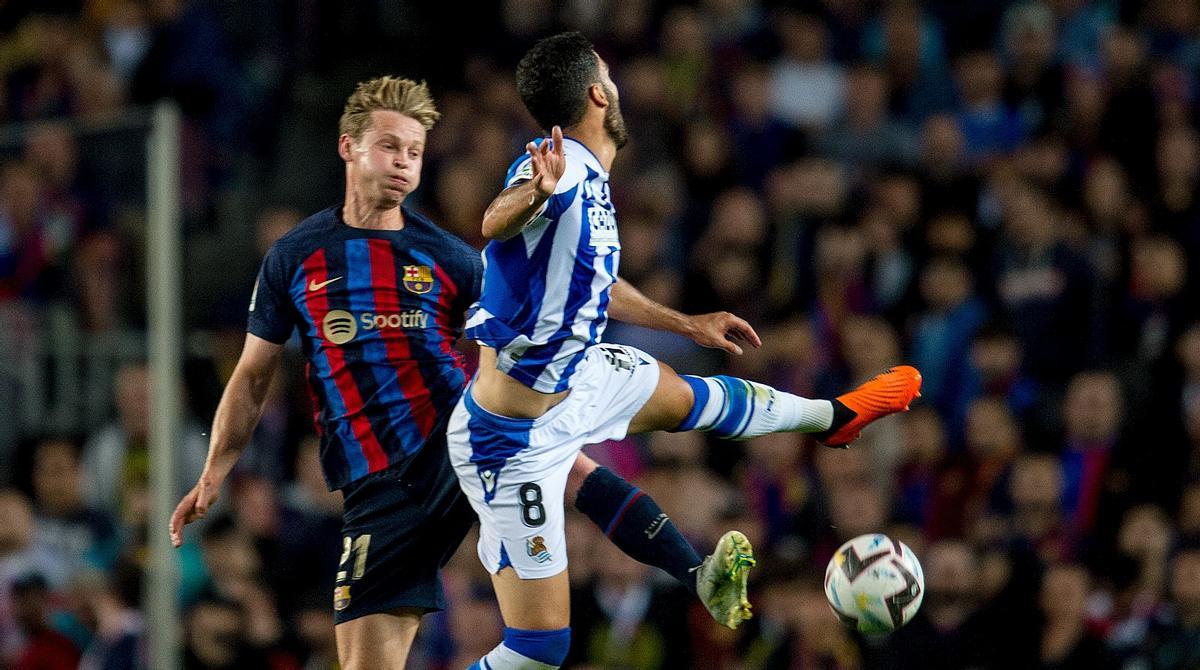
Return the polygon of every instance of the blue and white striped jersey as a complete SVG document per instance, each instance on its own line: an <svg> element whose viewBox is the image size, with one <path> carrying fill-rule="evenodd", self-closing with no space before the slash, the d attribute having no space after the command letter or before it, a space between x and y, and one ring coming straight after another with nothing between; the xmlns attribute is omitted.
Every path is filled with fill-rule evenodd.
<svg viewBox="0 0 1200 670"><path fill-rule="evenodd" d="M607 172L586 145L565 137L566 168L553 196L547 200L542 210L520 234L508 240L490 242L484 250L484 272L481 295L468 316L466 336L498 351L498 369L537 391L551 393L572 387L572 374L589 347L599 342L605 329L611 288L616 281L620 247ZM505 181L506 188L532 177L532 161L527 154L513 162Z"/></svg>

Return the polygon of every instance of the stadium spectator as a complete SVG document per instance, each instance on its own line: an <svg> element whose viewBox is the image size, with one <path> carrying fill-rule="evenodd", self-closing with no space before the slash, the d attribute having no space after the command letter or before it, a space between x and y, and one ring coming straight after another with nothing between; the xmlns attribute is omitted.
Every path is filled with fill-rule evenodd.
<svg viewBox="0 0 1200 670"><path fill-rule="evenodd" d="M105 513L88 507L84 500L84 481L78 446L66 439L51 439L40 442L35 448L32 480L36 513L35 524L38 543L53 549L70 562L71 570L78 571L89 568L103 570L111 567L117 557L122 541L113 519Z"/></svg>
<svg viewBox="0 0 1200 670"><path fill-rule="evenodd" d="M1009 511L1009 484L1013 476L1014 463L1020 456L1023 445L1013 417L1003 401L994 397L981 397L972 403L967 412L964 437L965 450L945 460L945 467L937 476L937 483L929 500L929 518L926 531L934 539L945 537L962 537L980 520L996 514L1002 515Z"/></svg>
<svg viewBox="0 0 1200 670"><path fill-rule="evenodd" d="M739 149L734 155L737 183L754 188L762 184L766 175L773 166L787 159L793 150L794 137L792 129L774 114L771 104L770 74L766 66L756 63L745 64L735 72L730 83L729 99L732 106L728 133L734 145Z"/></svg>
<svg viewBox="0 0 1200 670"><path fill-rule="evenodd" d="M1188 548L1178 552L1172 561L1169 585L1169 597L1172 608L1153 624L1139 659L1153 667L1168 670L1183 670L1200 662L1200 645L1195 644L1200 635L1200 549Z"/></svg>
<svg viewBox="0 0 1200 670"><path fill-rule="evenodd" d="M721 308L747 304L752 295L759 292L767 280L768 269L763 262L768 237L768 225L764 203L752 190L738 188L723 192L713 203L712 219L693 250L692 262L693 274L684 282L690 289L685 296L685 303Z"/></svg>
<svg viewBox="0 0 1200 670"><path fill-rule="evenodd" d="M1058 240L1059 213L1044 193L1032 187L1019 186L1011 191L1005 204L1004 233L996 258L995 288L1001 304L1016 330L1024 351L1024 365L1031 377L1040 382L1062 384L1070 372L1095 361L1103 341L1102 316L1093 294L1091 269L1085 261Z"/></svg>
<svg viewBox="0 0 1200 670"><path fill-rule="evenodd" d="M909 624L888 641L878 659L878 665L905 670L919 667L938 668L989 667L999 656L997 633L983 608L984 598L978 586L981 565L973 549L962 540L944 540L933 543L922 554L926 579L926 589L921 611Z"/></svg>
<svg viewBox="0 0 1200 670"><path fill-rule="evenodd" d="M800 447L802 440L796 435L779 434L749 443L746 448L746 461L741 475L743 491L755 516L764 525L765 535L759 542L762 548L770 550L782 544L801 542L818 526L817 517L819 504L817 491L805 470L803 462L804 453Z"/></svg>
<svg viewBox="0 0 1200 670"><path fill-rule="evenodd" d="M1019 114L1007 105L1002 96L1003 88L1003 71L997 56L990 51L973 51L961 56L955 64L955 71L960 101L956 119L964 135L968 161L979 164L1011 152L1021 144L1027 131Z"/></svg>
<svg viewBox="0 0 1200 670"><path fill-rule="evenodd" d="M1005 14L1002 25L1003 54L1008 62L1008 75L1005 82L1004 100L1020 115L1024 128L1037 128L1056 116L1062 102L1063 80L1062 65L1054 60L1055 38L1054 18L1051 9L1039 3L1018 3L1010 7Z"/></svg>
<svg viewBox="0 0 1200 670"><path fill-rule="evenodd" d="M891 96L895 101L895 107L901 120L910 124L919 124L928 114L944 110L949 106L953 94L946 62L945 39L940 21L917 2L898 2L887 5L869 21L862 37L862 56L886 67L891 86Z"/></svg>
<svg viewBox="0 0 1200 670"><path fill-rule="evenodd" d="M977 330L986 318L987 310L974 291L974 282L964 262L951 257L932 258L920 270L920 292L926 308L916 314L911 348L913 362L923 374L923 397L957 425L962 415L961 399L969 395L969 370L970 346Z"/></svg>
<svg viewBox="0 0 1200 670"><path fill-rule="evenodd" d="M49 589L45 579L36 573L19 579L11 585L11 595L17 623L24 638L24 645L10 667L14 670L73 670L79 664L80 652L69 638L52 628L50 618Z"/></svg>
<svg viewBox="0 0 1200 670"><path fill-rule="evenodd" d="M92 622L92 637L85 649L79 666L81 670L136 670L143 665L145 622L139 608L141 590L142 574L130 561L122 561L115 565L107 582L94 578L84 578L82 604L84 618Z"/></svg>
<svg viewBox="0 0 1200 670"><path fill-rule="evenodd" d="M1189 279L1185 251L1179 243L1165 235L1149 235L1133 240L1130 245L1131 263L1128 292L1121 306L1114 335L1114 355L1139 358L1147 367L1154 368L1162 363L1171 343L1178 335L1187 308L1182 305L1190 299L1185 289Z"/></svg>
<svg viewBox="0 0 1200 670"><path fill-rule="evenodd" d="M1014 415L1021 418L1028 434L1036 402L1040 396L1039 387L1023 370L1024 349L1015 333L1005 324L993 321L986 324L977 332L971 347L970 373L974 379L974 387L958 402L969 403L981 394L1002 398Z"/></svg>
<svg viewBox="0 0 1200 670"><path fill-rule="evenodd" d="M49 299L61 296L60 288L65 280L64 254L73 233L70 222L56 221L47 217L41 200L42 196L40 183L32 166L23 162L10 162L0 169L0 300L24 300L43 304Z"/></svg>
<svg viewBox="0 0 1200 670"><path fill-rule="evenodd" d="M1130 584L1133 597L1143 602L1145 607L1157 605L1168 586L1170 552L1176 538L1163 511L1153 505L1141 505L1128 511L1122 520L1116 539L1116 547L1119 557L1129 561L1135 575Z"/></svg>
<svg viewBox="0 0 1200 670"><path fill-rule="evenodd" d="M921 128L919 161L917 165L922 185L922 203L926 211L935 214L971 213L976 211L978 203L979 180L970 170L966 156L966 140L962 130L954 116L947 113L938 113L927 118ZM941 250L964 252L969 250L959 248Z"/></svg>
<svg viewBox="0 0 1200 670"><path fill-rule="evenodd" d="M298 605L293 618L297 637L301 647L301 660L300 670L334 670L337 666L337 656L333 617L328 607L325 596L326 591L322 590L319 594L313 592Z"/></svg>
<svg viewBox="0 0 1200 670"><path fill-rule="evenodd" d="M19 611L12 592L15 584L29 575L36 574L54 591L60 591L65 587L70 574L67 560L51 548L36 542L32 506L24 495L13 489L0 489L0 659L7 663L14 662L23 643L19 625Z"/></svg>
<svg viewBox="0 0 1200 670"><path fill-rule="evenodd" d="M1076 564L1051 564L1047 569L1043 581L1040 600L1044 621L1038 657L1042 668L1061 668L1065 670L1116 670L1119 666L1105 647L1104 642L1087 628L1087 598L1092 578L1086 568Z"/></svg>
<svg viewBox="0 0 1200 670"><path fill-rule="evenodd" d="M149 372L144 364L125 364L115 372L113 383L117 419L93 433L86 442L83 455L83 464L89 505L108 514L126 524L136 526L145 521L149 481L148 444L149 418L148 414ZM175 480L178 492L186 491L202 469L207 447L202 428L190 424L185 427L181 444L175 455L177 466Z"/></svg>
<svg viewBox="0 0 1200 670"><path fill-rule="evenodd" d="M792 583L789 595L784 597L777 606L786 610L785 616L792 636L789 645L770 657L762 667L766 670L781 670L794 667L821 667L833 670L849 670L862 666L863 653L840 623L826 615L828 604L822 591L816 588L817 581L809 579L800 584Z"/></svg>
<svg viewBox="0 0 1200 670"><path fill-rule="evenodd" d="M1097 371L1079 372L1069 383L1063 407L1065 435L1061 457L1064 479L1063 507L1074 535L1085 543L1097 529L1114 528L1118 510L1127 505L1129 470L1133 456L1122 440L1125 410L1122 390L1114 374Z"/></svg>
<svg viewBox="0 0 1200 670"><path fill-rule="evenodd" d="M844 117L836 124L816 138L814 144L820 154L861 170L868 171L886 164L913 164L917 155L917 144L914 136L905 126L891 119L888 114L889 81L886 73L872 65L858 64L847 73L844 86Z"/></svg>
<svg viewBox="0 0 1200 670"><path fill-rule="evenodd" d="M1062 498L1062 469L1060 463L1052 456L1045 454L1026 454L1014 462L1008 488L1008 494L1012 502L1011 522L1014 539L1026 549L1033 552L1044 562L1069 559L1073 549L1063 527Z"/></svg>
<svg viewBox="0 0 1200 670"><path fill-rule="evenodd" d="M590 664L600 667L619 667L641 670L655 670L693 666L687 616L691 604L688 594L673 584L665 585L651 578L647 567L623 556L610 542L595 543L595 571L590 582L572 593L572 635L580 635L580 643L574 647L579 655L568 658L568 663Z"/></svg>
<svg viewBox="0 0 1200 670"><path fill-rule="evenodd" d="M945 427L937 412L927 407L917 407L904 417L901 441L901 458L896 477L893 516L898 522L912 524L927 531L930 517L930 508L941 465L947 450Z"/></svg>
<svg viewBox="0 0 1200 670"><path fill-rule="evenodd" d="M214 520L204 532L202 543L205 568L214 593L235 603L248 596L265 573L263 569L263 558L248 532L242 528L229 515Z"/></svg>
<svg viewBox="0 0 1200 670"><path fill-rule="evenodd" d="M775 116L793 125L815 130L827 129L842 111L845 89L843 81L845 76L843 67L830 58L828 29L818 17L790 9L783 9L778 19L777 29L782 41L782 53L771 67L771 103Z"/></svg>
<svg viewBox="0 0 1200 670"><path fill-rule="evenodd" d="M120 292L118 265L119 240L107 230L103 205L80 179L78 149L74 135L64 125L50 122L34 126L27 134L24 159L37 174L42 188L40 218L44 221L43 233L49 258L62 266L62 286L53 297L70 300L80 306L87 329L103 331L115 328L118 319L117 302Z"/></svg>
<svg viewBox="0 0 1200 670"><path fill-rule="evenodd" d="M248 645L244 632L246 621L242 609L233 601L210 596L201 600L191 607L186 615L184 638L184 669L189 670L232 670L245 667L266 667L263 659L255 655Z"/></svg>

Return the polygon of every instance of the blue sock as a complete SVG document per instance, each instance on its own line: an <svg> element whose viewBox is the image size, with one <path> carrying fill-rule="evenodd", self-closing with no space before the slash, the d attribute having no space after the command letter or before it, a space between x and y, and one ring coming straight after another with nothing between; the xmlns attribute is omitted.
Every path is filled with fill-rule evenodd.
<svg viewBox="0 0 1200 670"><path fill-rule="evenodd" d="M686 586L692 593L696 592L694 569L701 564L702 559L652 498L606 468L600 466L586 478L575 500L575 507L591 519L610 540L627 555L641 562L664 570Z"/></svg>
<svg viewBox="0 0 1200 670"><path fill-rule="evenodd" d="M470 666L467 670L542 670L560 667L567 657L569 652L571 636L569 627L556 630L524 630L505 627L503 641L489 653Z"/></svg>
<svg viewBox="0 0 1200 670"><path fill-rule="evenodd" d="M681 431L694 430L711 432L719 438L734 440L744 440L774 432L792 432L818 433L829 430L834 420L834 407L830 400L814 400L793 395L759 383L728 376L706 377L683 375L682 379L692 388L694 399L693 409L676 430Z"/></svg>

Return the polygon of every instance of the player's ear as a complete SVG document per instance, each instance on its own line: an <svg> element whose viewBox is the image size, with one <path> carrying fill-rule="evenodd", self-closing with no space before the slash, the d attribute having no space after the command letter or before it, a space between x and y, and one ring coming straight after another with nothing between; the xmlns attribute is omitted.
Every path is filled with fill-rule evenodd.
<svg viewBox="0 0 1200 670"><path fill-rule="evenodd" d="M352 162L352 151L354 140L347 134L343 134L339 137L338 144L338 153L344 162Z"/></svg>
<svg viewBox="0 0 1200 670"><path fill-rule="evenodd" d="M604 87L601 83L597 82L591 85L588 90L588 94L589 98L593 103L602 108L607 107L609 103Z"/></svg>

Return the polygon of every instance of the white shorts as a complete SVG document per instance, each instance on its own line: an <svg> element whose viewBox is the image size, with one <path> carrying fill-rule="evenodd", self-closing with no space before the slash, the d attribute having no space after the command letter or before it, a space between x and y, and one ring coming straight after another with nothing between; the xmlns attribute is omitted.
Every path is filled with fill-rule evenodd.
<svg viewBox="0 0 1200 670"><path fill-rule="evenodd" d="M446 432L450 458L462 489L481 522L478 555L482 564L491 574L511 565L521 579L545 578L558 574L568 567L564 530L564 496L567 477L580 449L586 445L625 437L631 420L652 396L659 379L659 366L653 357L632 347L604 344L590 347L574 374L575 383L567 397L538 419L515 419L492 414L475 403L469 386L452 413Z"/></svg>

